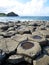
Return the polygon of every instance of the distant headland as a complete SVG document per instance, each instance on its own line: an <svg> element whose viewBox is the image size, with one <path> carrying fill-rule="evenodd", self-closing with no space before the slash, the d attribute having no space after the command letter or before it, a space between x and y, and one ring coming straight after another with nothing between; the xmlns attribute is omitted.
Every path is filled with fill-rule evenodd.
<svg viewBox="0 0 49 65"><path fill-rule="evenodd" d="M10 12L6 14L4 13L0 13L0 17L3 16L18 16L20 15L13 13L15 12Z"/></svg>

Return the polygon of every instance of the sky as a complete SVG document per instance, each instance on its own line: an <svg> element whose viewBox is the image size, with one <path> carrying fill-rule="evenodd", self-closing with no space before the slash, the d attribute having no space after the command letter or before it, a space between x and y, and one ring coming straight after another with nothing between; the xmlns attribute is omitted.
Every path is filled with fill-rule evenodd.
<svg viewBox="0 0 49 65"><path fill-rule="evenodd" d="M49 0L0 0L0 12L3 13L15 12L17 14L21 16L49 16Z"/></svg>

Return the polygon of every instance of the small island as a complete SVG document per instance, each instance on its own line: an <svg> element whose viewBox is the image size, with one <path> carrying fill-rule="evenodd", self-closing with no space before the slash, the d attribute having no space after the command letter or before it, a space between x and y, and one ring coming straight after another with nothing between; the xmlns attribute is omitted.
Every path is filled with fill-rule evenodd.
<svg viewBox="0 0 49 65"><path fill-rule="evenodd" d="M6 14L4 13L0 13L0 17L3 16L18 16L20 15L13 13L15 12L10 12Z"/></svg>
<svg viewBox="0 0 49 65"><path fill-rule="evenodd" d="M0 18L2 16L6 16L6 14L4 13L0 13Z"/></svg>
<svg viewBox="0 0 49 65"><path fill-rule="evenodd" d="M8 16L18 16L18 14L13 13L15 12L11 12L6 15Z"/></svg>

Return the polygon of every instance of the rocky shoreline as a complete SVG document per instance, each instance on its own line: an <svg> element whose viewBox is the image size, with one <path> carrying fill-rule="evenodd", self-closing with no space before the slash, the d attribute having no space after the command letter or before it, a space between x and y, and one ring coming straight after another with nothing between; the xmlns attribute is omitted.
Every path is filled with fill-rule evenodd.
<svg viewBox="0 0 49 65"><path fill-rule="evenodd" d="M8 22L0 22L0 49L2 49L5 53L9 54L8 53L12 51L13 51L16 47L17 51L15 55L11 55L6 61L5 65L14 65L18 64L23 65L29 65L27 64L31 65L29 64L34 65L49 65L49 22L47 21L22 21L24 22L19 21L15 22L10 21Z"/></svg>

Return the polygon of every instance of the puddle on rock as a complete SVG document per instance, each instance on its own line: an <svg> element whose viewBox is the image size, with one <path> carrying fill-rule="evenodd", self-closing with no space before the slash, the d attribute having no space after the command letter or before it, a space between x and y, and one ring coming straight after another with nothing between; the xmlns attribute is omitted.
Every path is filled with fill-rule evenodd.
<svg viewBox="0 0 49 65"><path fill-rule="evenodd" d="M33 36L34 39L42 39L42 37L37 35Z"/></svg>
<svg viewBox="0 0 49 65"><path fill-rule="evenodd" d="M32 48L34 45L33 43L29 42L23 42L21 45L22 48L27 50L28 49Z"/></svg>

